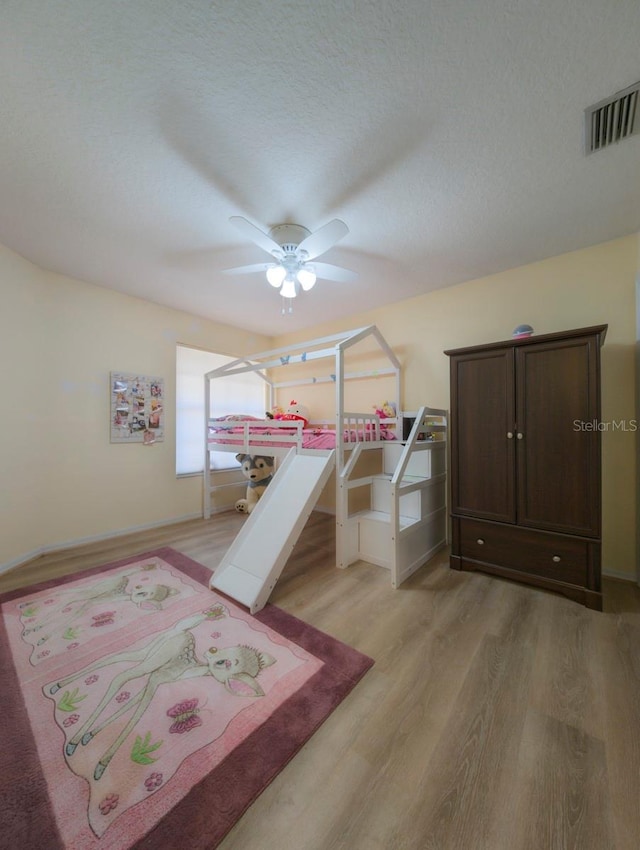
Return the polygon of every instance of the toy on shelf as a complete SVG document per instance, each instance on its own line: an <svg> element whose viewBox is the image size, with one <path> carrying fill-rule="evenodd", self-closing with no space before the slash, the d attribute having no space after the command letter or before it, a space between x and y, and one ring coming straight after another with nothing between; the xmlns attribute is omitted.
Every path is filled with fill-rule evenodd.
<svg viewBox="0 0 640 850"><path fill-rule="evenodd" d="M511 336L515 339L521 338L525 338L533 335L534 331L533 327L527 324L521 324L514 329Z"/></svg>

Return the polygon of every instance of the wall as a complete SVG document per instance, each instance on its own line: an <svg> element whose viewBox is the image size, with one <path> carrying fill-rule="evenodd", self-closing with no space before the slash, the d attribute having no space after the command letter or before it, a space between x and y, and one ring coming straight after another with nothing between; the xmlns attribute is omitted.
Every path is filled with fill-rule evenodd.
<svg viewBox="0 0 640 850"><path fill-rule="evenodd" d="M39 269L7 249L0 248L0 291L3 299L0 315L0 354L3 367L3 396L0 439L0 463L3 484L0 497L0 569L48 548L201 514L202 482L200 477L175 478L175 342L180 342L238 356L271 347L269 338L248 333ZM118 370L164 377L167 405L165 441L148 447L137 444L117 445L109 443L109 372Z"/></svg>
<svg viewBox="0 0 640 850"><path fill-rule="evenodd" d="M380 309L349 317L341 322L314 328L311 335L318 336L375 323L404 364L404 408L412 410L424 403L445 408L449 405L449 364L443 350L509 338L516 325L528 322L538 334L607 323L609 327L602 355L602 396L603 422L626 422L631 428L634 421L635 282L638 271L638 234L424 295ZM635 433L609 430L603 433L603 569L610 574L631 579L635 576L635 500ZM281 346L301 340L302 334L279 337L274 344Z"/></svg>
<svg viewBox="0 0 640 850"><path fill-rule="evenodd" d="M8 557L14 557L36 547L31 543L37 535L34 530L45 509L46 501L43 497L43 483L48 455L53 451L43 436L47 413L49 373L41 341L46 332L46 316L40 305L44 294L40 272L13 253L0 253L0 292L2 308L0 312L0 467L0 564Z"/></svg>
<svg viewBox="0 0 640 850"><path fill-rule="evenodd" d="M638 273L636 279L636 333L635 356L636 380L635 388L636 392L636 419L640 423L640 238L638 241ZM637 468L636 473L636 581L640 586L640 469ZM636 459L640 458L640 427L636 432Z"/></svg>

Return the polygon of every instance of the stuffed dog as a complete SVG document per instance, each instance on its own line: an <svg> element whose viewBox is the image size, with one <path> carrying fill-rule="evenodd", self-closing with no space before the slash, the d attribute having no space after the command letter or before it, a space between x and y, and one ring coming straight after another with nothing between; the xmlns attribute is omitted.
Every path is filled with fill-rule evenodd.
<svg viewBox="0 0 640 850"><path fill-rule="evenodd" d="M241 513L250 514L253 510L270 482L274 471L274 461L273 457L243 454L236 454L236 460L240 462L243 475L248 479L246 498L238 500L235 505L235 510Z"/></svg>

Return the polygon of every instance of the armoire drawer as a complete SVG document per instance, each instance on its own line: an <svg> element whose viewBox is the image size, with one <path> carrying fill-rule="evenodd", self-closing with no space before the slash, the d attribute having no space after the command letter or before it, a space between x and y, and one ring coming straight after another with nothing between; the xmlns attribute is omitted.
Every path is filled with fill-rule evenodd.
<svg viewBox="0 0 640 850"><path fill-rule="evenodd" d="M459 522L460 534L460 555L465 558L583 587L587 585L589 550L589 544L585 541L565 536L535 531L515 526L487 523L461 518Z"/></svg>

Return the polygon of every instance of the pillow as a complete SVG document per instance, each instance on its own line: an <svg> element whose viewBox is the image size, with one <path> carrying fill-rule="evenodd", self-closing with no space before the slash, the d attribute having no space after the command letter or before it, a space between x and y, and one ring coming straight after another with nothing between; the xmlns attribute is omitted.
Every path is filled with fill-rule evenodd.
<svg viewBox="0 0 640 850"><path fill-rule="evenodd" d="M263 421L261 418L250 415L240 414L230 414L222 416L216 417L211 417L210 421L224 422L227 421Z"/></svg>

